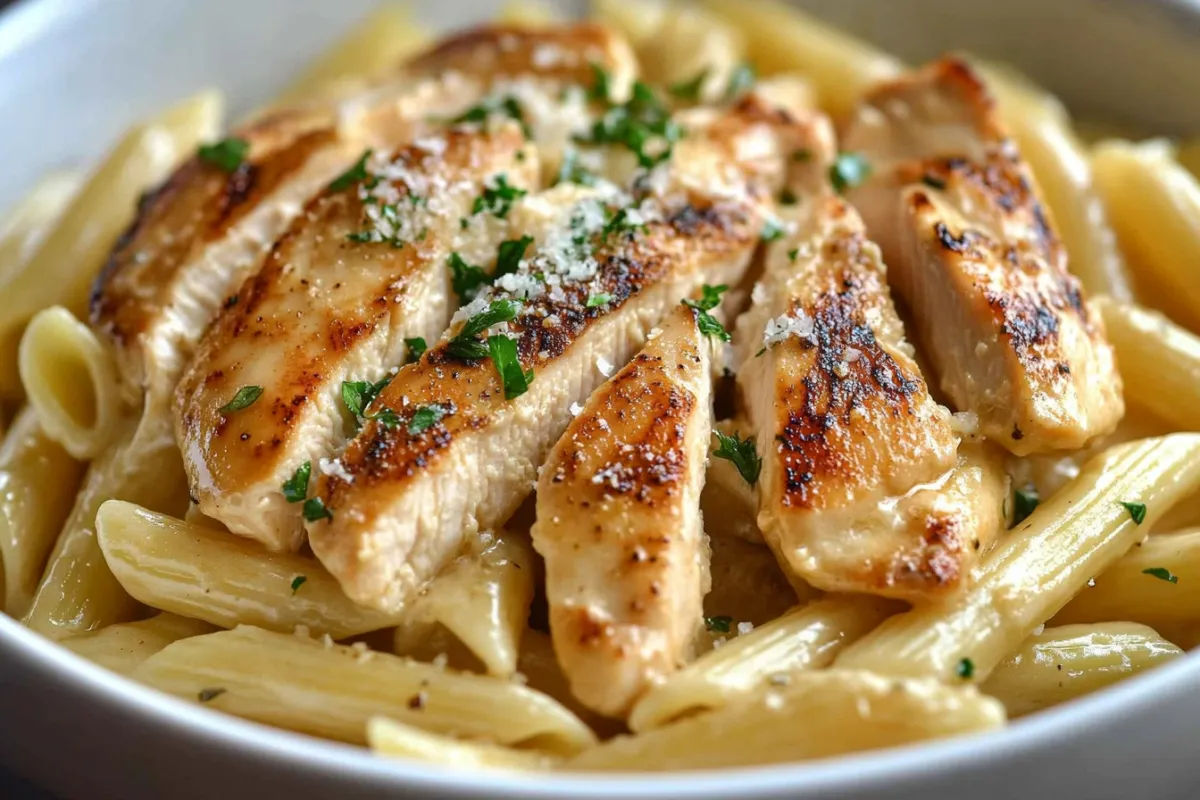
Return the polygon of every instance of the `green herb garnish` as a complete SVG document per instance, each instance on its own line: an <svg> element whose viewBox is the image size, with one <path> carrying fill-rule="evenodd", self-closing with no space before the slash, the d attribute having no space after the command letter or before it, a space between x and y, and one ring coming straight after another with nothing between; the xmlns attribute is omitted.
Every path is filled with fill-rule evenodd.
<svg viewBox="0 0 1200 800"><path fill-rule="evenodd" d="M612 294L602 292L591 295L587 298L586 305L587 308L593 308L605 305L612 301Z"/></svg>
<svg viewBox="0 0 1200 800"><path fill-rule="evenodd" d="M946 184L944 180L939 177L928 174L924 174L921 182L933 189L942 190L946 188Z"/></svg>
<svg viewBox="0 0 1200 800"><path fill-rule="evenodd" d="M303 515L305 520L309 522L315 522L323 519L332 520L333 516L331 512L325 505L322 499L318 497L313 497L305 501L303 508Z"/></svg>
<svg viewBox="0 0 1200 800"><path fill-rule="evenodd" d="M520 262L529 246L533 243L534 239L529 236L523 236L519 239L505 240L499 245L496 264L492 277L493 282L500 277L517 272Z"/></svg>
<svg viewBox="0 0 1200 800"><path fill-rule="evenodd" d="M975 675L975 663L969 658L964 657L956 664L956 675L963 680L969 680Z"/></svg>
<svg viewBox="0 0 1200 800"><path fill-rule="evenodd" d="M451 281L453 290L463 304L473 300L481 288L489 283L490 279L488 274L483 268L467 263L458 252L451 252L448 259L448 266L451 271Z"/></svg>
<svg viewBox="0 0 1200 800"><path fill-rule="evenodd" d="M239 388L232 399L227 403L218 409L219 413L226 414L243 410L252 405L260 398L263 393L263 387L255 385L247 385Z"/></svg>
<svg viewBox="0 0 1200 800"><path fill-rule="evenodd" d="M198 692L198 700L202 703L207 703L219 696L227 691L225 688L215 687L213 688L206 688Z"/></svg>
<svg viewBox="0 0 1200 800"><path fill-rule="evenodd" d="M670 85L668 90L671 95L685 101L694 102L699 101L704 84L710 72L709 68L702 68L693 78L680 81Z"/></svg>
<svg viewBox="0 0 1200 800"><path fill-rule="evenodd" d="M704 619L706 629L711 632L722 633L730 633L733 620L731 616L706 616Z"/></svg>
<svg viewBox="0 0 1200 800"><path fill-rule="evenodd" d="M1141 525L1145 519L1147 509L1145 504L1120 501L1120 504L1125 508L1136 525Z"/></svg>
<svg viewBox="0 0 1200 800"><path fill-rule="evenodd" d="M328 187L329 191L338 192L346 190L368 178L368 173L366 165L368 160L372 154L372 150L366 149L356 163L332 181Z"/></svg>
<svg viewBox="0 0 1200 800"><path fill-rule="evenodd" d="M459 116L451 120L452 124L471 123L484 123L491 115L498 115L507 117L519 123L526 138L532 138L532 133L517 99L511 96L493 97L486 99L481 103L468 109Z"/></svg>
<svg viewBox="0 0 1200 800"><path fill-rule="evenodd" d="M472 208L472 215L477 215L485 211L491 213L500 218L506 218L514 201L526 195L528 190L509 184L505 173L500 173L494 177L490 185L485 184L482 194L476 199Z"/></svg>
<svg viewBox="0 0 1200 800"><path fill-rule="evenodd" d="M735 434L730 436L714 430L713 434L718 438L719 446L713 453L714 457L726 459L733 463L739 473L748 484L752 486L756 484L761 470L762 460L756 453L754 439L748 438L743 440Z"/></svg>
<svg viewBox="0 0 1200 800"><path fill-rule="evenodd" d="M756 72L753 66L745 62L735 67L731 74L725 93L726 100L732 100L736 99L751 89L756 81Z"/></svg>
<svg viewBox="0 0 1200 800"><path fill-rule="evenodd" d="M711 286L705 284L701 289L702 295L700 300L683 299L683 304L696 310L698 326L702 334L715 337L726 342L731 341L731 336L717 319L708 312L719 305L721 301L721 294L728 290L728 285Z"/></svg>
<svg viewBox="0 0 1200 800"><path fill-rule="evenodd" d="M406 364L416 363L422 357L427 350L427 345L426 340L422 337L414 337L404 339L407 351Z"/></svg>
<svg viewBox="0 0 1200 800"><path fill-rule="evenodd" d="M467 360L483 358L491 354L488 345L478 339L478 335L493 325L513 320L519 311L520 305L517 301L505 299L494 300L487 309L469 318L457 335L452 338L446 347L446 353L451 356Z"/></svg>
<svg viewBox="0 0 1200 800"><path fill-rule="evenodd" d="M567 182L585 186L593 186L596 182L596 176L581 165L578 153L574 150L569 150L564 156L555 183L555 185Z"/></svg>
<svg viewBox="0 0 1200 800"><path fill-rule="evenodd" d="M308 486L310 479L312 466L310 461L305 461L282 486L282 493L288 503L298 503L306 499Z"/></svg>
<svg viewBox="0 0 1200 800"><path fill-rule="evenodd" d="M1178 584L1178 577L1172 573L1167 568L1159 567L1148 568L1142 571L1143 573L1173 584Z"/></svg>
<svg viewBox="0 0 1200 800"><path fill-rule="evenodd" d="M603 103L609 103L611 96L611 76L605 68L597 62L591 61L589 65L593 74L593 81L591 86L588 91L588 98Z"/></svg>
<svg viewBox="0 0 1200 800"><path fill-rule="evenodd" d="M761 240L767 243L775 241L783 237L785 233L784 227L777 219L769 219L765 222L760 235Z"/></svg>
<svg viewBox="0 0 1200 800"><path fill-rule="evenodd" d="M630 100L624 104L612 106L592 127L588 134L578 137L580 141L593 144L618 144L624 146L636 155L639 166L648 170L669 159L674 144L683 134L682 129L670 119L670 113L649 86L639 81L635 83Z"/></svg>
<svg viewBox="0 0 1200 800"><path fill-rule="evenodd" d="M307 577L303 575L298 575L291 581L291 589L292 595L295 595L299 588L307 581Z"/></svg>
<svg viewBox="0 0 1200 800"><path fill-rule="evenodd" d="M413 414L406 429L410 435L420 434L441 420L448 412L446 408L437 404L419 407Z"/></svg>
<svg viewBox="0 0 1200 800"><path fill-rule="evenodd" d="M198 158L203 162L215 166L228 173L236 171L244 162L249 152L250 146L248 141L240 138L228 138L215 143L200 146L197 152Z"/></svg>
<svg viewBox="0 0 1200 800"><path fill-rule="evenodd" d="M858 186L864 182L870 173L870 166L868 161L859 154L851 152L843 152L838 154L829 169L830 179L834 189L839 193Z"/></svg>
<svg viewBox="0 0 1200 800"><path fill-rule="evenodd" d="M501 377L504 386L505 398L511 400L526 392L533 380L533 370L522 371L516 341L504 335L495 335L488 338L487 345L491 358Z"/></svg>
<svg viewBox="0 0 1200 800"><path fill-rule="evenodd" d="M1014 490L1013 503L1013 520L1010 527L1014 527L1026 519L1036 508L1040 502L1040 497L1035 488L1031 486L1024 489L1018 488Z"/></svg>

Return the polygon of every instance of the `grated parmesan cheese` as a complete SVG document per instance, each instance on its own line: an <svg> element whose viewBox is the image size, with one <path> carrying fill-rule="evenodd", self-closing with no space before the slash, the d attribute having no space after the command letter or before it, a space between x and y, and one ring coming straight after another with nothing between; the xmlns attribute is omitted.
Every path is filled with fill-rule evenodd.
<svg viewBox="0 0 1200 800"><path fill-rule="evenodd" d="M318 467L321 473L329 477L335 477L347 483L353 483L355 477L347 471L339 459L320 458L318 462Z"/></svg>
<svg viewBox="0 0 1200 800"><path fill-rule="evenodd" d="M802 339L806 339L812 336L814 329L814 323L811 317L802 309L797 309L793 311L770 320L765 325L763 335L763 345L768 348L780 343L793 336Z"/></svg>
<svg viewBox="0 0 1200 800"><path fill-rule="evenodd" d="M611 377L614 371L614 365L603 356L598 356L596 360L596 366L600 373L606 377Z"/></svg>

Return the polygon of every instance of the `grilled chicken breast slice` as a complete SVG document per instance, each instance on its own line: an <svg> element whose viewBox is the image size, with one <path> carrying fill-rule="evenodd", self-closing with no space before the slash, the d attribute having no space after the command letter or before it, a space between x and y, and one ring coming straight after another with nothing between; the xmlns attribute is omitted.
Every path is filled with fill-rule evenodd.
<svg viewBox="0 0 1200 800"><path fill-rule="evenodd" d="M459 323L419 363L403 368L375 402L402 416L395 428L369 422L342 457L343 475L321 477L318 494L332 518L308 525L311 546L353 599L370 607L397 608L459 550L466 532L501 525L532 489L536 469L570 421L569 405L584 401L605 376L633 356L664 312L703 283L732 283L746 269L779 187L786 160L774 123L751 110L733 110L694 128L676 145L674 157L634 184L641 196L636 205L609 186L586 188L567 183L514 205L514 228L535 238L537 252L499 286L499 299L523 301L518 315L504 327L516 338L520 370L533 370L533 380L525 394L506 400L504 382L488 358L463 359L452 356L450 339L462 331ZM490 298L486 293L459 313L462 322L483 310ZM411 424L416 411L439 419L427 428Z"/></svg>
<svg viewBox="0 0 1200 800"><path fill-rule="evenodd" d="M575 696L586 706L608 716L623 717L644 690L686 662L702 617L702 601L709 588L709 552L698 509L712 425L711 396L711 347L693 309L683 305L665 317L660 332L616 375L594 392L550 453L538 479L537 520L532 532L535 549L545 558L546 587L554 649Z"/></svg>
<svg viewBox="0 0 1200 800"><path fill-rule="evenodd" d="M1085 300L1079 281L1068 272L1067 255L1040 200L1032 175L999 122L992 98L969 66L956 59L944 59L869 94L842 143L868 158L875 177L849 196L862 213L872 235L882 246L893 287L912 310L917 335L945 392L959 410L978 413L982 432L1017 455L1080 447L1092 438L1112 431L1124 412L1112 349L1105 337L1102 321Z"/></svg>
<svg viewBox="0 0 1200 800"><path fill-rule="evenodd" d="M931 399L890 298L878 248L867 239L859 215L839 197L806 197L795 216L795 231L770 246L762 302L739 321L738 332L744 358L738 378L757 437L757 451L761 458L759 528L785 568L821 589L915 598L952 589L966 571L960 565L974 546L973 520L954 525L954 537L971 536L971 547L957 539L940 546L951 534L915 529L901 516L878 513L921 488L945 481L957 463L958 439L951 429L949 412Z"/></svg>
<svg viewBox="0 0 1200 800"><path fill-rule="evenodd" d="M472 259L483 249L493 261L505 226L481 221L462 228L474 205L499 183L521 192L537 188L536 149L527 146L520 126L510 122L490 132L460 129L423 138L389 156L365 161L360 180L329 188L314 198L266 258L260 271L238 290L205 337L176 391L176 432L199 511L224 523L233 532L254 538L274 550L296 550L303 541L302 506L309 472L337 470L335 456L349 436L340 392L343 381L377 382L404 363L410 337L434 340L446 329L452 311L448 257L462 249ZM246 386L258 387L262 396L245 410L229 411L226 405Z"/></svg>

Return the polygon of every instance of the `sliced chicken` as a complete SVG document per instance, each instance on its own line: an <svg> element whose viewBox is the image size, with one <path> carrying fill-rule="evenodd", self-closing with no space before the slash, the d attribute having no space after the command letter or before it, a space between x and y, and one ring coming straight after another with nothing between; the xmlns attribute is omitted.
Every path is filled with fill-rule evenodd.
<svg viewBox="0 0 1200 800"><path fill-rule="evenodd" d="M462 228L477 201L495 196L497 184L523 192L537 188L537 155L516 123L508 122L488 132L463 129L427 136L389 156L368 159L355 180L332 186L314 198L266 258L259 272L240 287L205 337L176 391L176 431L189 476L192 494L201 512L275 550L296 550L303 541L302 506L310 473L339 469L333 457L356 428L357 419L347 424L341 393L343 381L377 383L405 362L411 337L434 341L445 329L453 311L448 258L461 253L473 261L495 260L507 226L493 214ZM261 396L245 409L231 411L227 405L247 385L261 390Z"/></svg>
<svg viewBox="0 0 1200 800"><path fill-rule="evenodd" d="M959 410L977 413L983 434L1019 455L1079 447L1114 428L1124 411L1113 353L1098 315L1086 302L1079 281L1067 271L1067 255L1040 200L1032 175L998 120L993 99L966 63L949 57L872 91L850 126L842 146L866 158L874 177L849 195L884 251L893 287L911 309L917 335L946 394Z"/></svg>
<svg viewBox="0 0 1200 800"><path fill-rule="evenodd" d="M757 437L757 453L761 458L759 528L785 568L820 589L919 599L958 587L976 550L996 534L1002 497L983 502L984 491L1004 483L1000 464L988 462L989 469L957 471L959 440L952 429L949 412L931 398L889 296L878 248L866 238L862 222L850 206L835 196L805 198L795 216L793 232L771 246L759 302L737 324L744 359L738 378Z"/></svg>
<svg viewBox="0 0 1200 800"><path fill-rule="evenodd" d="M308 536L315 552L357 602L381 608L398 607L460 549L465 532L499 526L532 490L535 470L571 420L569 406L582 401L641 347L647 333L670 307L704 283L735 283L749 262L780 185L787 158L778 122L751 105L692 119L670 158L633 182L634 198L603 182L591 188L565 183L541 195L527 197L513 207L514 229L536 239L536 251L517 271L461 311L449 334L417 364L403 368L375 402L402 417L397 427L369 423L342 457L342 475L322 476L318 495L333 519L311 523ZM481 331L463 332L493 300L521 303L515 317L492 330L491 344L503 334L515 336L517 356L504 381L485 351L478 357L454 356L457 346L482 348ZM428 427L411 423L417 413L438 419Z"/></svg>
<svg viewBox="0 0 1200 800"><path fill-rule="evenodd" d="M553 448L538 480L537 521L532 531L535 549L545 558L546 587L555 652L577 698L588 707L607 716L623 717L645 689L687 662L702 616L702 601L709 588L709 552L698 509L712 427L710 339L699 327L696 310L682 305L666 317L659 331L630 363L596 391Z"/></svg>

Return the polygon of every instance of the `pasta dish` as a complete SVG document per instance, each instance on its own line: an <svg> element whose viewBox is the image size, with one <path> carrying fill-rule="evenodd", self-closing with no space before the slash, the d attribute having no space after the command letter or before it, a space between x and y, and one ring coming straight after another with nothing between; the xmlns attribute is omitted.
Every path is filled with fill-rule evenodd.
<svg viewBox="0 0 1200 800"><path fill-rule="evenodd" d="M0 223L0 609L78 655L145 685L220 712L405 758L488 770L691 770L808 760L989 730L1177 659L1200 641L1200 432L1200 290L1185 266L1200 259L1200 149L1087 135L1052 96L1011 69L959 53L909 65L772 0L709 0L695 5L596 0L590 20L559 20L538 4L512 3L499 21L437 38L390 5L367 19L267 106L225 127L220 91L205 91L131 128L89 174L49 174Z"/></svg>

